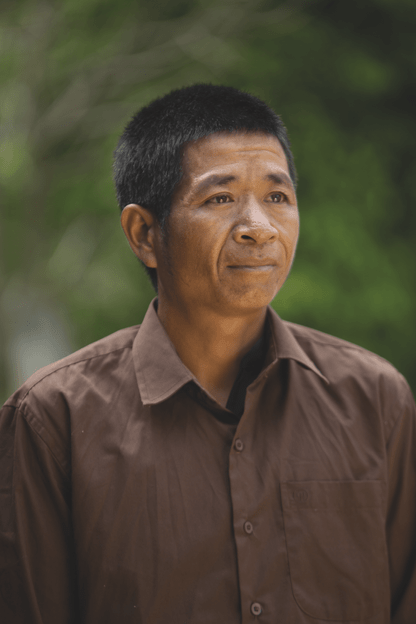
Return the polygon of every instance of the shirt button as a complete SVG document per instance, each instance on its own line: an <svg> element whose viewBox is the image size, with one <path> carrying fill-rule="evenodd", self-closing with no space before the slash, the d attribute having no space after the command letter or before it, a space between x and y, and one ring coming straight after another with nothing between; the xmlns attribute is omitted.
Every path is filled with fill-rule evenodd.
<svg viewBox="0 0 416 624"><path fill-rule="evenodd" d="M257 616L261 614L262 612L262 608L259 602L253 602L251 606L251 613L255 616Z"/></svg>
<svg viewBox="0 0 416 624"><path fill-rule="evenodd" d="M249 534L253 533L253 526L251 522L247 521L244 525L244 529L247 534Z"/></svg>
<svg viewBox="0 0 416 624"><path fill-rule="evenodd" d="M235 442L234 446L236 451L240 452L244 449L244 445L242 441L239 439L238 438Z"/></svg>

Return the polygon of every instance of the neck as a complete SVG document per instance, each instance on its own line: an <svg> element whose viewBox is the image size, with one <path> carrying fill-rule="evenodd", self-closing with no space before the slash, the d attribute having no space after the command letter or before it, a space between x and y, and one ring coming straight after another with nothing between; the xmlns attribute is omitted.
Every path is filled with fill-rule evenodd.
<svg viewBox="0 0 416 624"><path fill-rule="evenodd" d="M177 352L182 361L198 380L201 385L221 404L225 406L230 392L238 374L241 359L251 348L260 337L264 329L267 308L260 309L249 315L230 317L221 316L211 311L207 312L198 308L191 310L182 310L172 306L162 299L158 303L158 316Z"/></svg>

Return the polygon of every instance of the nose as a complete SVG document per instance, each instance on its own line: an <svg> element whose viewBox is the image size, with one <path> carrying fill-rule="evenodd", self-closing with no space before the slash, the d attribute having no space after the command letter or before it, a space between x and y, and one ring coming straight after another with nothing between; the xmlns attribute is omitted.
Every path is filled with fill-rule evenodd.
<svg viewBox="0 0 416 624"><path fill-rule="evenodd" d="M278 237L278 231L271 224L269 219L263 208L259 205L257 201L253 199L246 202L245 206L241 208L241 212L239 212L239 219L233 231L233 238L237 243L250 244L262 244L275 241Z"/></svg>

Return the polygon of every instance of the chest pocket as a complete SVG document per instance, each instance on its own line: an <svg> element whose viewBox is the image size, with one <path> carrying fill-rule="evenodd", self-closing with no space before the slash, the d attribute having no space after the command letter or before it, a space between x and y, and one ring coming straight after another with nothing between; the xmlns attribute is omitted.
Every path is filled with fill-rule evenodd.
<svg viewBox="0 0 416 624"><path fill-rule="evenodd" d="M361 622L378 614L385 604L388 587L388 569L382 508L381 483L377 481L348 481L342 482L322 481L318 482L290 482L281 484L281 490L291 583L295 600L302 611L314 618L336 622Z"/></svg>

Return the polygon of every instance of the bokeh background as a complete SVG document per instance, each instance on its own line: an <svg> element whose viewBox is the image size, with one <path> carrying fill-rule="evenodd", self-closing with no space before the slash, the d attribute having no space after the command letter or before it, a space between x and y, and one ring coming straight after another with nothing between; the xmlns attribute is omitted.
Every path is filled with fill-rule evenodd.
<svg viewBox="0 0 416 624"><path fill-rule="evenodd" d="M298 196L301 215L301 235L292 275L272 304L283 318L319 329L364 346L390 360L416 389L415 311L416 225L414 206L416 198L416 6L413 0L286 1L266 0L76 0L61 1L3 0L0 9L1 220L0 225L0 404L32 371L120 328L140 323L154 292L123 237L111 178L112 152L130 115L154 98L174 88L200 81L229 84L263 97L282 116L290 134L300 178Z"/></svg>

